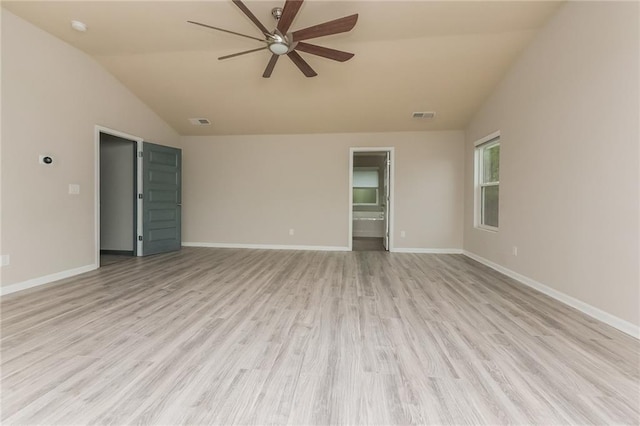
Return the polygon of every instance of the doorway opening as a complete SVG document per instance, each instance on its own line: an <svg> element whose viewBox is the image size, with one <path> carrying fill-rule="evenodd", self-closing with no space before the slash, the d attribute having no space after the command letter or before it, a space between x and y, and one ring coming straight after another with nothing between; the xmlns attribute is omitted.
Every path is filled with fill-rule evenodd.
<svg viewBox="0 0 640 426"><path fill-rule="evenodd" d="M386 148L350 148L349 171L349 249L353 251L392 251L393 247L392 235L393 217L393 177L394 173L393 158L394 148L384 147Z"/></svg>
<svg viewBox="0 0 640 426"><path fill-rule="evenodd" d="M96 165L96 263L98 267L104 266L128 260L140 254L138 238L139 213L138 204L138 145L141 139L108 129L97 128Z"/></svg>

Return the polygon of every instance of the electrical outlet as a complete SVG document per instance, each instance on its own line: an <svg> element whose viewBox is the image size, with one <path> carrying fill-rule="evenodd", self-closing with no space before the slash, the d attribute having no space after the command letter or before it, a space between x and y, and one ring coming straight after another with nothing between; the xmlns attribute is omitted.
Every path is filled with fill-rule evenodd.
<svg viewBox="0 0 640 426"><path fill-rule="evenodd" d="M518 248L517 246L513 246L512 248L512 252L513 256L518 256Z"/></svg>
<svg viewBox="0 0 640 426"><path fill-rule="evenodd" d="M403 229L400 233L401 238L405 238L406 237L406 233Z"/></svg>
<svg viewBox="0 0 640 426"><path fill-rule="evenodd" d="M290 230L289 228L289 235L292 236L294 235L295 231L292 227Z"/></svg>
<svg viewBox="0 0 640 426"><path fill-rule="evenodd" d="M8 255L1 255L0 259L0 266L8 266L10 263L10 256Z"/></svg>

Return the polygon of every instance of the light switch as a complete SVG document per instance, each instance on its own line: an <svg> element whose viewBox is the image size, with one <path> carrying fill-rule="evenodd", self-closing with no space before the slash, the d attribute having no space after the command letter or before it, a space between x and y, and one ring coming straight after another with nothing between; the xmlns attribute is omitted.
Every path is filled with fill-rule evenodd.
<svg viewBox="0 0 640 426"><path fill-rule="evenodd" d="M69 184L69 194L76 195L80 194L80 185L78 184Z"/></svg>

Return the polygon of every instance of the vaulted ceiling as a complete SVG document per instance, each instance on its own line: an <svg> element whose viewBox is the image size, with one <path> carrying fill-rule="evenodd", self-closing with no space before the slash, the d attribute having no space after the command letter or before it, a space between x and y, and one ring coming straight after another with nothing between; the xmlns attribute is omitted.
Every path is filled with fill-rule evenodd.
<svg viewBox="0 0 640 426"><path fill-rule="evenodd" d="M263 37L250 20L229 0L219 1L32 1L3 1L3 7L92 56L182 135L370 132L463 129L520 53L559 6L559 2L521 1L339 1L309 0L304 3L291 27L295 30L356 13L360 18L351 32L314 39L312 43L354 53L354 58L342 63L303 53L304 58L319 75L312 78L305 77L288 58L280 58L270 79L263 78L262 74L271 56L266 50L221 61L217 57L259 47L260 42L188 24L191 20L258 37ZM283 1L245 1L246 5L267 28L272 29L276 24L270 9L284 5ZM436 118L428 120L411 119L413 111L436 111ZM70 20L80 20L88 26L88 31L80 33L70 28ZM191 125L188 118L210 118L212 125L199 127Z"/></svg>

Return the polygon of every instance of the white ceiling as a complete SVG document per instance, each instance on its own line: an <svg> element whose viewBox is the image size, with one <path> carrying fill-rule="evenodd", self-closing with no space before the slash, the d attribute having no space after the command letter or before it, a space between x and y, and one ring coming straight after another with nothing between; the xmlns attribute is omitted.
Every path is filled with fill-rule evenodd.
<svg viewBox="0 0 640 426"><path fill-rule="evenodd" d="M249 19L229 0L219 1L95 1L47 2L2 1L4 7L92 56L182 135L368 132L462 129L522 50L555 11L560 3L535 1L342 1L306 0L291 27L296 30L355 13L359 14L358 22L352 32L314 39L307 42L355 53L354 59L342 63L307 54L300 53L317 73L318 77L306 78L287 57L280 58L270 79L260 77L271 55L266 50L222 61L216 57L259 47L259 42L187 24L188 19L258 37L262 35ZM247 5L267 28L276 27L269 10L285 1L246 1ZM434 120L418 120L410 118L413 111L437 111ZM211 119L212 126L196 127L187 122L192 116ZM90 28L85 34L70 29L70 20L80 20Z"/></svg>

